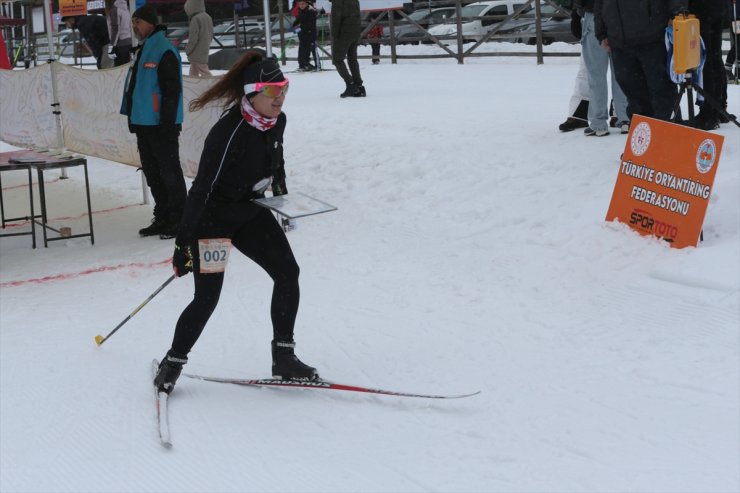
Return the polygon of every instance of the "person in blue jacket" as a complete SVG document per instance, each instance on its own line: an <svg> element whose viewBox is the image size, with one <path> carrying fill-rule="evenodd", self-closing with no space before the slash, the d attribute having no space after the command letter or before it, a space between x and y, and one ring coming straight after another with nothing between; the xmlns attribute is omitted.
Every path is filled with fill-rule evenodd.
<svg viewBox="0 0 740 493"><path fill-rule="evenodd" d="M132 20L134 34L142 43L135 49L135 59L130 68L124 90L121 113L127 115L129 130L136 135L142 168L154 201L154 217L150 225L138 231L141 236L159 235L161 239L175 238L185 204L187 192L179 157L179 138L183 116L182 64L178 51L166 37L166 26L158 24L156 11L150 5L144 5L133 13Z"/></svg>

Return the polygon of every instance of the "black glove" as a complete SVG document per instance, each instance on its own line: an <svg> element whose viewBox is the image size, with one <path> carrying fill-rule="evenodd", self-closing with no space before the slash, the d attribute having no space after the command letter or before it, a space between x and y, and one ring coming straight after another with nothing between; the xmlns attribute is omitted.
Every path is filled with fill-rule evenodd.
<svg viewBox="0 0 740 493"><path fill-rule="evenodd" d="M193 265L192 258L192 251L190 246L183 247L177 244L176 244L172 260L173 268L176 276L181 277L192 271Z"/></svg>
<svg viewBox="0 0 740 493"><path fill-rule="evenodd" d="M575 9L573 9L571 15L570 29L573 36L580 40L582 36L582 23L581 18L578 14Z"/></svg>
<svg viewBox="0 0 740 493"><path fill-rule="evenodd" d="M274 180L272 184L272 188L273 196L277 196L284 195L288 193L287 187L284 179L282 180Z"/></svg>

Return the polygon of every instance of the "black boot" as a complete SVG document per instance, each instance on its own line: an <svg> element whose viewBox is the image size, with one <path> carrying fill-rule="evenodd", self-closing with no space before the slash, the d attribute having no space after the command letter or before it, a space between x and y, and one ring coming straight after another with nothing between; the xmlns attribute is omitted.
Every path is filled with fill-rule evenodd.
<svg viewBox="0 0 740 493"><path fill-rule="evenodd" d="M588 121L574 117L568 117L565 122L559 125L559 130L563 132L569 132L579 128L583 128L588 127Z"/></svg>
<svg viewBox="0 0 740 493"><path fill-rule="evenodd" d="M284 341L272 340L272 356L273 360L272 367L272 372L273 378L284 380L300 380L309 381L318 380L319 376L315 368L309 366L303 363L295 356L294 351L295 343L292 341Z"/></svg>
<svg viewBox="0 0 740 493"><path fill-rule="evenodd" d="M169 350L165 357L159 365L159 368L153 382L158 391L162 392L171 393L174 388L175 384L181 373L184 365L188 361L187 356L173 351Z"/></svg>
<svg viewBox="0 0 740 493"><path fill-rule="evenodd" d="M364 85L358 85L357 88L356 92L354 96L357 97L366 97L366 89L365 91Z"/></svg>
<svg viewBox="0 0 740 493"><path fill-rule="evenodd" d="M164 228L167 224L165 220L161 218L155 216L152 220L150 225L146 227L139 230L140 236L144 237L149 236L153 236L162 233Z"/></svg>
<svg viewBox="0 0 740 493"><path fill-rule="evenodd" d="M350 83L346 84L346 90L341 94L340 95L341 98L353 97L356 95L357 91L357 85L356 87L354 83Z"/></svg>
<svg viewBox="0 0 740 493"><path fill-rule="evenodd" d="M177 236L179 228L179 221L175 221L173 222L165 223L165 225L161 228L159 237L164 240L165 239L169 239L174 238Z"/></svg>

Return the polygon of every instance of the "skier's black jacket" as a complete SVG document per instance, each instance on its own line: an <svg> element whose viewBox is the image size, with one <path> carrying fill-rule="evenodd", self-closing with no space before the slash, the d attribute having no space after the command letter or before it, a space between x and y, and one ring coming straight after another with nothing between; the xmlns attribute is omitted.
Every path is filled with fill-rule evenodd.
<svg viewBox="0 0 740 493"><path fill-rule="evenodd" d="M284 113L280 114L274 127L266 131L257 130L244 120L239 106L235 105L229 109L213 127L206 138L197 174L189 193L176 241L181 246L199 238L218 237L230 237L241 225L253 218L261 208L250 201L264 196L264 191L256 191L252 188L264 178L272 176L273 195L286 194L283 152L283 135L287 119Z"/></svg>

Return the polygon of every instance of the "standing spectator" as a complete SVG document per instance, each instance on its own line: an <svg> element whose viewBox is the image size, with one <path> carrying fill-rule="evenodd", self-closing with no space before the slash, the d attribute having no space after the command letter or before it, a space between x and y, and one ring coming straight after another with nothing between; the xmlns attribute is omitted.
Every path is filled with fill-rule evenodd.
<svg viewBox="0 0 740 493"><path fill-rule="evenodd" d="M357 58L357 47L361 31L361 24L359 0L332 0L331 21L332 61L346 85L346 89L340 96L341 98L352 97L366 97L366 91L364 87ZM347 65L343 62L347 58Z"/></svg>
<svg viewBox="0 0 740 493"><path fill-rule="evenodd" d="M195 286L193 299L178 318L171 346L160 364L154 383L158 390L171 393L191 350L201 335L218 302L224 281L224 269L208 269L207 260L201 252L199 239L230 239L233 246L263 269L273 281L271 301L272 339L272 377L287 380L315 380L319 378L316 369L300 361L295 355L294 328L300 299L299 268L285 233L271 212L254 204L251 199L262 197L271 184L273 197L286 194L283 148L283 135L287 120L282 110L289 84L275 59L265 58L255 51L247 51L219 81L190 104L191 110L196 111L212 102L221 101L227 109L206 137L197 175L189 192L181 230L177 236L172 262L177 277L193 272Z"/></svg>
<svg viewBox="0 0 740 493"><path fill-rule="evenodd" d="M166 26L158 24L156 11L150 5L145 5L135 11L132 17L134 35L143 43L135 49L135 59L129 70L122 101L121 114L127 115L129 130L136 135L142 168L154 200L154 217L150 226L138 230L141 236L159 235L162 240L176 236L187 193L179 156L179 137L183 115L182 67L179 53L165 36Z"/></svg>
<svg viewBox="0 0 740 493"><path fill-rule="evenodd" d="M573 92L569 104L569 115L564 123L559 125L559 130L563 132L569 132L581 128L588 127L589 90L588 79L588 73L582 56L581 56ZM579 26L580 24L580 16L579 18Z"/></svg>
<svg viewBox="0 0 740 493"><path fill-rule="evenodd" d="M305 0L298 0L296 4L295 15L296 18L293 25L298 34L299 43L298 56L299 70L308 71L312 71L317 68L310 63L310 58L313 51L317 36L317 31L316 22L318 13L312 2Z"/></svg>
<svg viewBox="0 0 740 493"><path fill-rule="evenodd" d="M733 79L737 82L738 77L737 60L737 43L738 31L740 28L738 25L736 0L727 0L728 5L727 6L730 23L730 30L729 34L730 40L730 47L725 62L725 68L729 79Z"/></svg>
<svg viewBox="0 0 740 493"><path fill-rule="evenodd" d="M665 29L674 15L680 10L685 10L687 0L595 0L594 9L595 34L604 49L611 52L616 78L627 99L627 116L630 120L635 113L663 120L671 120L678 87L671 80L666 66L667 52L665 44Z"/></svg>
<svg viewBox="0 0 740 493"><path fill-rule="evenodd" d="M97 68L101 70L101 66L104 50L107 55L108 47L110 41L107 22L103 16L95 15L82 15L80 16L68 16L62 17L62 21L68 28L79 31L81 37L87 44L96 60Z"/></svg>
<svg viewBox="0 0 740 493"><path fill-rule="evenodd" d="M727 9L727 0L689 0L689 9L700 21L700 33L705 45L706 56L702 74L703 90L712 102L706 99L702 103L701 108L693 123L696 128L707 130L719 129L720 121L720 114L718 110L711 102L721 107L726 98L727 80L722 57L722 33L724 28L728 26L730 21Z"/></svg>
<svg viewBox="0 0 740 493"><path fill-rule="evenodd" d="M629 119L627 115L627 100L616 79L613 65L610 53L602 48L594 33L594 0L574 0L573 4L574 8L582 18L582 35L580 40L582 49L582 57L588 73L589 93L589 102L588 115L589 125L584 131L584 135L599 137L609 135L609 101L607 73L611 65L611 89L617 120L616 127L620 129L621 133L627 133L629 129Z"/></svg>
<svg viewBox="0 0 740 493"><path fill-rule="evenodd" d="M589 88L588 83L588 75L583 56L581 56L573 92L569 106L569 115L564 123L559 125L559 130L563 132L569 132L579 128L588 127ZM570 2L563 6L571 9L571 15L570 28L571 32L575 38L580 40L582 37L582 19L575 7Z"/></svg>
<svg viewBox="0 0 740 493"><path fill-rule="evenodd" d="M131 17L126 0L106 0L106 7L111 48L110 54L114 57L114 66L119 66L130 62L131 58L132 42Z"/></svg>
<svg viewBox="0 0 740 493"><path fill-rule="evenodd" d="M372 57L372 64L380 64L380 51L381 47L379 39L383 37L384 33L383 25L377 22L373 27L369 29L365 36L370 42ZM373 19L378 18L378 14L374 14Z"/></svg>
<svg viewBox="0 0 740 493"><path fill-rule="evenodd" d="M205 5L204 0L185 0L184 9L190 20L189 27L188 40L185 51L190 65L189 75L192 77L212 76L208 66L208 59L210 47L213 37L213 24L212 19L205 9Z"/></svg>

